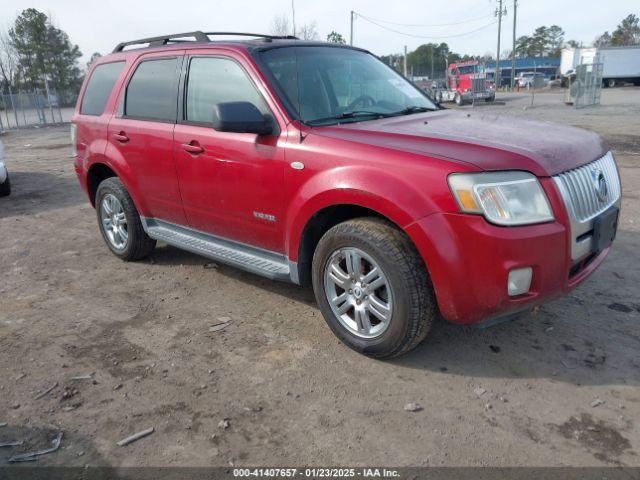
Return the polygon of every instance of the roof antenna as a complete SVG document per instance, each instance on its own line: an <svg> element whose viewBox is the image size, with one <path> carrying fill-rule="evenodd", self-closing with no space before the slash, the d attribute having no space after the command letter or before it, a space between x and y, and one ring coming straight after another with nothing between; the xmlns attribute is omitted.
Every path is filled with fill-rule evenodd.
<svg viewBox="0 0 640 480"><path fill-rule="evenodd" d="M304 142L304 136L302 130L303 121L301 109L301 95L300 90L301 90L298 58L297 49L296 25L295 22L295 0L291 0L292 18L293 27L294 47L293 46L294 52L296 75L296 81L297 105L299 125L299 133L300 143Z"/></svg>

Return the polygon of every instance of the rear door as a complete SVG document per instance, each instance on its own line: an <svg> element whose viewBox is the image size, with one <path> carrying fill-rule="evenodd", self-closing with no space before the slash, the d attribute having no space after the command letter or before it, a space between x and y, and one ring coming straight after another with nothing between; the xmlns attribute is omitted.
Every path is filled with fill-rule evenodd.
<svg viewBox="0 0 640 480"><path fill-rule="evenodd" d="M185 58L182 100L182 113L175 130L174 150L185 212L190 226L195 229L236 241L278 252L284 251L283 238L284 210L283 199L285 134L264 94L265 90L250 72L255 70L241 56L230 52L213 53L211 49L195 53ZM248 133L220 132L212 129L213 107L217 102L248 101L255 105L262 113L271 117L274 123L274 134L264 136Z"/></svg>
<svg viewBox="0 0 640 480"><path fill-rule="evenodd" d="M112 154L120 155L129 171L129 175L135 184L129 188L135 188L139 198L144 205L139 206L145 215L178 224L187 224L182 204L173 154L173 137L177 114L177 105L179 77L184 51L174 51L143 55L133 67L129 78L120 94L118 111L109 123L108 132L108 147Z"/></svg>

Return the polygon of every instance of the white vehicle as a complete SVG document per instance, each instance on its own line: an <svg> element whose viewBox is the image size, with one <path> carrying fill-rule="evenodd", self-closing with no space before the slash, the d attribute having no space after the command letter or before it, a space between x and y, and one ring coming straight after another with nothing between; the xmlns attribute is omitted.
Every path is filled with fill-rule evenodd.
<svg viewBox="0 0 640 480"><path fill-rule="evenodd" d="M560 72L565 75L576 68L579 64L602 63L603 67L602 78L603 87L613 87L621 85L628 82L640 85L640 46L629 46L627 47L613 47L597 48L593 47L585 48L570 48L562 50Z"/></svg>
<svg viewBox="0 0 640 480"><path fill-rule="evenodd" d="M516 79L517 85L521 88L540 88L547 85L549 81L543 73L530 71L532 72L524 72L519 75Z"/></svg>
<svg viewBox="0 0 640 480"><path fill-rule="evenodd" d="M2 143L0 140L0 197L9 195L11 191L9 176L6 167L4 163L4 148Z"/></svg>

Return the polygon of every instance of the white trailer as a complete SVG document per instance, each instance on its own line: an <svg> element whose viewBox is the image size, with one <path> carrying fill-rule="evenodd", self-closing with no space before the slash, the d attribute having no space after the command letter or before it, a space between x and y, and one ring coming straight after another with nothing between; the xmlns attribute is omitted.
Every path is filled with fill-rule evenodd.
<svg viewBox="0 0 640 480"><path fill-rule="evenodd" d="M560 70L562 75L566 75L571 70L575 70L577 65L585 63L603 63L603 69L602 79L604 87L612 87L628 82L640 85L640 46L631 46L627 47L611 47L597 48L593 47L585 48L568 48L562 50Z"/></svg>

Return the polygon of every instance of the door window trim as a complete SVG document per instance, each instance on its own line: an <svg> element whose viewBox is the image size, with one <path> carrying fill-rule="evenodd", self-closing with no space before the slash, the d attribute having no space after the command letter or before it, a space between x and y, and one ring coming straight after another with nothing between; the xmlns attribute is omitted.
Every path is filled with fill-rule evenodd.
<svg viewBox="0 0 640 480"><path fill-rule="evenodd" d="M216 131L212 126L212 122L203 122L187 120L186 115L188 80L191 61L197 58L216 58L233 62L241 69L254 89L268 111L267 115L271 116L271 121L274 127L274 130L271 136L278 136L281 131L280 126L273 111L265 97L248 71L241 62L230 56L218 53L212 54L194 54L192 55L186 54L182 65L180 77L180 84L178 94L178 107L177 124L204 127ZM229 132L220 132L224 134Z"/></svg>
<svg viewBox="0 0 640 480"><path fill-rule="evenodd" d="M176 125L180 109L179 94L179 86L180 76L183 67L185 54L176 54L178 55L158 56L149 56L141 57L137 63L133 67L125 86L123 94L121 95L118 107L117 118L140 121L169 124ZM126 114L126 104L129 86L138 69L143 63L147 62L165 60L172 60L177 59L176 71L174 78L173 88L176 94L176 115L173 120L163 119L165 120L146 117L134 116Z"/></svg>

